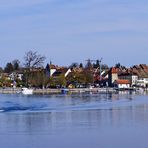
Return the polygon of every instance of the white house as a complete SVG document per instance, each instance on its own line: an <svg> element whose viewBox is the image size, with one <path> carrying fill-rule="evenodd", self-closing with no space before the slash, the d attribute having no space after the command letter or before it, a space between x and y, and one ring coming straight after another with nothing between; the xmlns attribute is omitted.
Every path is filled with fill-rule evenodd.
<svg viewBox="0 0 148 148"><path fill-rule="evenodd" d="M117 81L116 79L114 83L117 88L130 88L131 83L130 82L129 80L122 79L118 79Z"/></svg>
<svg viewBox="0 0 148 148"><path fill-rule="evenodd" d="M137 85L141 87L147 87L148 85L148 78L144 77L146 78L142 77L139 77L138 81L137 79Z"/></svg>
<svg viewBox="0 0 148 148"><path fill-rule="evenodd" d="M51 76L55 73L57 69L55 65L50 65L50 76Z"/></svg>
<svg viewBox="0 0 148 148"><path fill-rule="evenodd" d="M127 72L123 72L118 75L119 79L125 80L129 80L129 82L130 82L132 86L137 84L138 77L137 74Z"/></svg>
<svg viewBox="0 0 148 148"><path fill-rule="evenodd" d="M132 75L132 85L137 85L138 76L136 75Z"/></svg>
<svg viewBox="0 0 148 148"><path fill-rule="evenodd" d="M54 77L58 76L62 74L63 74L65 78L66 77L70 74L68 73L71 73L71 69L69 68L59 68L54 71L53 72L52 76Z"/></svg>
<svg viewBox="0 0 148 148"><path fill-rule="evenodd" d="M12 80L13 80L17 79L22 80L23 76L23 74L14 72L13 72L9 75L9 79Z"/></svg>
<svg viewBox="0 0 148 148"><path fill-rule="evenodd" d="M70 68L66 71L65 76L66 78L70 72L71 73L72 72Z"/></svg>

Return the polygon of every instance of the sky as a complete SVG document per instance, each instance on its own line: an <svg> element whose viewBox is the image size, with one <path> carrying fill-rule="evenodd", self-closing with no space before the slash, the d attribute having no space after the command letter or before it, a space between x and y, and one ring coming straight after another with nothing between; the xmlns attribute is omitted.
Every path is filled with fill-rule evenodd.
<svg viewBox="0 0 148 148"><path fill-rule="evenodd" d="M60 65L69 65L74 62L81 62L85 64L87 59L97 60L98 59L103 58L102 63L112 66L120 62L122 65L129 66L142 63L148 64L148 1L146 0L20 0L5 0L0 2L0 66L5 66L7 62L11 62L15 59L19 59L23 64L25 53L30 50L35 51L42 55L46 56L46 60L45 63L52 61L53 64Z"/></svg>

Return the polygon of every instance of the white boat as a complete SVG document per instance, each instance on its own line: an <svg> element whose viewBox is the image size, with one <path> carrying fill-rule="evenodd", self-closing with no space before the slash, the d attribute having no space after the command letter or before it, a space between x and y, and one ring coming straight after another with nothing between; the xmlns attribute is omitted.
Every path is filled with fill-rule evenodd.
<svg viewBox="0 0 148 148"><path fill-rule="evenodd" d="M26 95L30 95L33 94L33 89L27 88L22 88L22 94Z"/></svg>

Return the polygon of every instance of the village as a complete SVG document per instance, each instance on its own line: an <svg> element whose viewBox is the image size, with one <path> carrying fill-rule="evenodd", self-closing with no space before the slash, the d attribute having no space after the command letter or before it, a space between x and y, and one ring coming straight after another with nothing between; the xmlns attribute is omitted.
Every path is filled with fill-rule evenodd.
<svg viewBox="0 0 148 148"><path fill-rule="evenodd" d="M31 88L35 90L45 90L50 89L50 92L57 90L61 91L61 89L73 89L82 90L87 89L87 91L95 88L103 90L103 88L110 88L111 91L116 90L128 90L143 89L147 89L148 85L148 65L144 64L134 65L128 68L118 63L113 66L108 66L107 64L103 64L102 59L94 60L85 60L85 63L73 63L68 66L60 66L52 63L51 61L44 66L45 57L33 51L28 51L24 57L24 63L25 64L21 65L19 60L14 60L6 64L5 68L0 68L0 90L17 89L27 88Z"/></svg>
<svg viewBox="0 0 148 148"><path fill-rule="evenodd" d="M82 63L78 64L74 63L69 66L70 67L64 66L60 66L56 65L51 62L44 67L36 67L28 69L29 68L16 66L16 68L13 67L13 64L6 67L5 70L1 70L0 75L0 86L2 89L9 88L18 88L27 87L37 89L56 89L65 88L70 89L81 88L113 88L122 90L126 89L145 88L145 90L148 86L148 65L144 64L135 65L129 68L124 67L126 66L121 66L120 63L119 63L112 67L108 67L106 64L102 64L101 61L97 60L93 63L89 59L84 67Z"/></svg>

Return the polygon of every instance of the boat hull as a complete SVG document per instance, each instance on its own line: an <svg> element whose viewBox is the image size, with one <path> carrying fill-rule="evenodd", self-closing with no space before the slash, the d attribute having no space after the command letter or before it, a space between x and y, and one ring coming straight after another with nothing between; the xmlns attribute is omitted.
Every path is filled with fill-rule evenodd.
<svg viewBox="0 0 148 148"><path fill-rule="evenodd" d="M23 88L22 90L22 94L26 95L30 95L33 94L33 89Z"/></svg>

